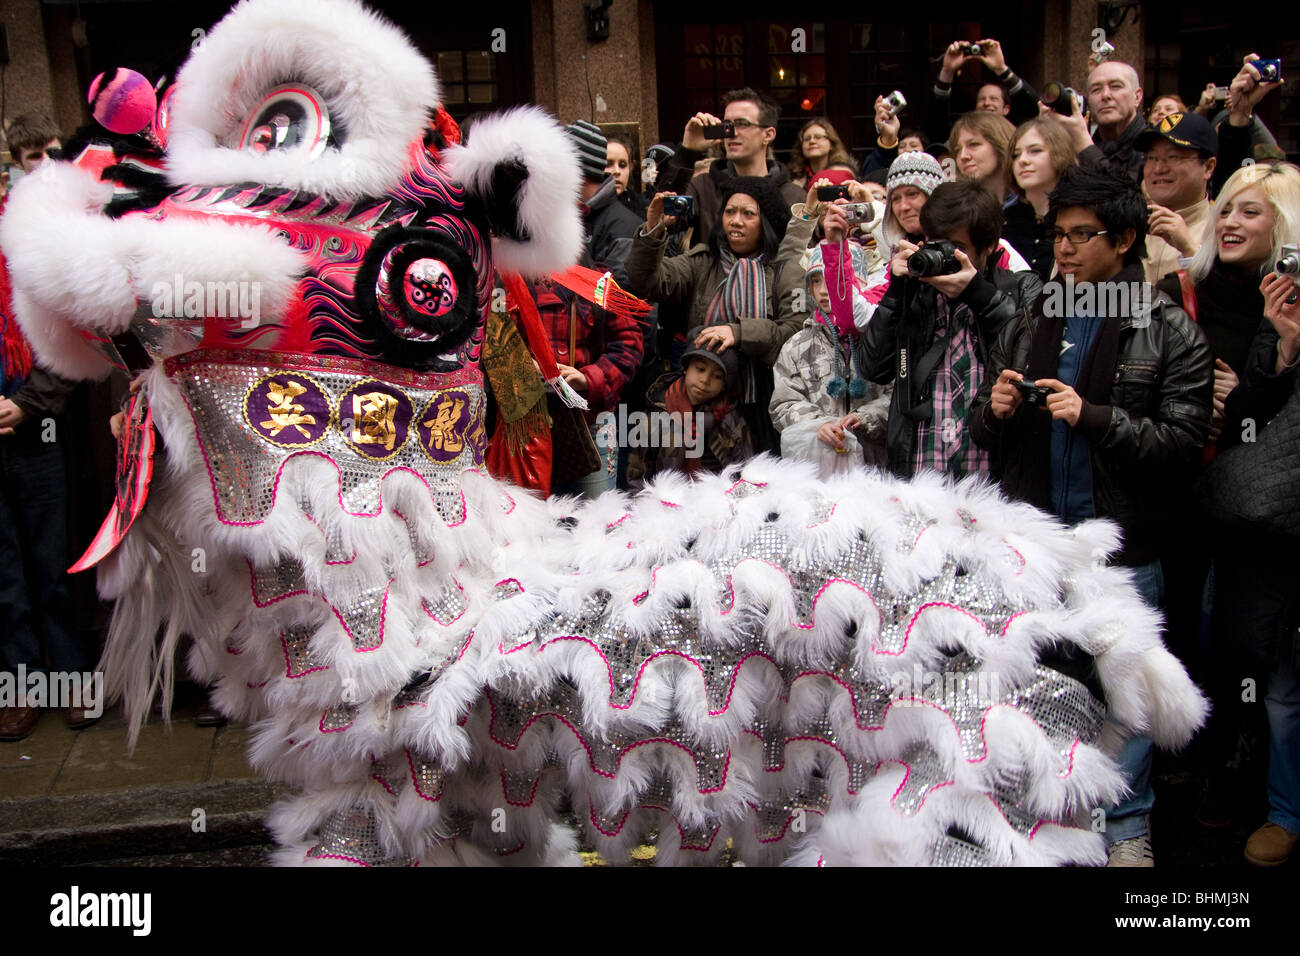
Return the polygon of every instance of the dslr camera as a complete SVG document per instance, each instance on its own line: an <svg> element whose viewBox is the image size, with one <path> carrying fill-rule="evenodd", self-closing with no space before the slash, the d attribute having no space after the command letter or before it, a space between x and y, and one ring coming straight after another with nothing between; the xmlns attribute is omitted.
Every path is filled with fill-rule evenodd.
<svg viewBox="0 0 1300 956"><path fill-rule="evenodd" d="M711 140L721 140L735 137L736 133L736 128L734 122L729 120L725 120L719 124L711 125L703 127L702 134L704 139Z"/></svg>
<svg viewBox="0 0 1300 956"><path fill-rule="evenodd" d="M1077 105L1083 101L1081 95L1065 84L1053 81L1044 85L1039 99L1054 111L1065 116L1071 116L1075 114Z"/></svg>
<svg viewBox="0 0 1300 956"><path fill-rule="evenodd" d="M1294 245L1282 245L1281 250L1281 258L1277 261L1275 270L1278 274L1287 275L1292 279L1293 283L1300 287L1300 246Z"/></svg>
<svg viewBox="0 0 1300 956"><path fill-rule="evenodd" d="M687 195L664 196L662 205L664 216L689 217L693 214L693 196Z"/></svg>
<svg viewBox="0 0 1300 956"><path fill-rule="evenodd" d="M1045 406L1046 399L1053 392L1048 386L1038 386L1022 380L1010 382L1020 393L1024 402L1027 406L1040 407Z"/></svg>
<svg viewBox="0 0 1300 956"><path fill-rule="evenodd" d="M895 116L907 107L907 102L903 94L899 90L893 91L884 98L885 103L891 116Z"/></svg>
<svg viewBox="0 0 1300 956"><path fill-rule="evenodd" d="M910 275L919 278L953 274L961 270L961 265L956 257L957 247L950 240L940 239L928 241L908 258L907 263Z"/></svg>

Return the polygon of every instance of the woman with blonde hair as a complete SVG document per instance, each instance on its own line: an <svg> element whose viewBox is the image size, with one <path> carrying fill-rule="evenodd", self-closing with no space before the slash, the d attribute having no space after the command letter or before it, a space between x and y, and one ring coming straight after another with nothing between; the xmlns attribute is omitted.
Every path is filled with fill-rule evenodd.
<svg viewBox="0 0 1300 956"><path fill-rule="evenodd" d="M1236 741L1263 723L1257 705L1242 705L1241 682L1248 677L1262 689L1269 726L1268 819L1246 842L1245 859L1259 866L1276 866L1289 859L1300 836L1300 686L1294 661L1296 633L1300 622L1300 586L1294 573L1297 533L1236 517L1259 505L1251 496L1290 501L1300 477L1288 449L1298 441L1294 431L1297 367L1300 363L1300 310L1294 276L1275 272L1284 247L1300 245L1300 169L1288 163L1243 166L1228 179L1213 206L1201 246L1186 270L1157 284L1195 318L1208 337L1216 359L1212 437L1218 455L1206 474L1208 510L1177 508L1166 563L1168 639L1210 691L1214 706L1203 744L1203 797L1196 819L1209 826L1227 825L1233 808L1254 802L1255 794L1233 793L1235 782L1249 776L1227 769L1237 762ZM1213 560L1209 654L1196 651L1203 588L1210 556ZM1247 486L1225 494L1225 468L1244 454L1252 455Z"/></svg>
<svg viewBox="0 0 1300 956"><path fill-rule="evenodd" d="M978 110L962 114L953 125L949 138L949 145L955 156L959 175L964 178L975 180L991 192L1005 207L1019 201L1008 185L1009 173L1007 166L1008 148L1016 128L1002 116L988 111Z"/></svg>
<svg viewBox="0 0 1300 956"><path fill-rule="evenodd" d="M1043 117L1035 117L1017 127L1006 149L1005 166L1009 173L1011 189L1020 201L1004 208L1005 224L1002 237L1029 262L1032 269L1045 281L1049 278L1054 265L1053 247L1044 227L1049 195L1066 169L1078 161L1068 135L1058 123Z"/></svg>
<svg viewBox="0 0 1300 956"><path fill-rule="evenodd" d="M857 173L856 166L830 121L824 117L816 117L808 121L801 127L794 143L788 167L792 181L805 190L816 175L831 167L847 169L856 179Z"/></svg>

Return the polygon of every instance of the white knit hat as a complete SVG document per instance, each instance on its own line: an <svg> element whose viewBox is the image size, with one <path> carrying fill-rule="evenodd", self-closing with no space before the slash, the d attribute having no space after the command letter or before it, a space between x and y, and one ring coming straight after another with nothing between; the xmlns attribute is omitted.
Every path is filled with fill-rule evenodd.
<svg viewBox="0 0 1300 956"><path fill-rule="evenodd" d="M929 196L937 186L945 181L943 169L934 157L923 151L901 153L890 166L886 184L887 194L892 194L894 190L901 186L908 185L914 186Z"/></svg>

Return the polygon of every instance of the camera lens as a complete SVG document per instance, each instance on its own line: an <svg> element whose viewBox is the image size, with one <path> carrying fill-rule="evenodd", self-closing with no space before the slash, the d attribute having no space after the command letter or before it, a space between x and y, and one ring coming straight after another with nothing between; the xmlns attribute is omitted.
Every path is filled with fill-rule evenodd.
<svg viewBox="0 0 1300 956"><path fill-rule="evenodd" d="M1280 274L1296 275L1300 275L1300 253L1293 252L1285 256L1276 263L1276 272Z"/></svg>

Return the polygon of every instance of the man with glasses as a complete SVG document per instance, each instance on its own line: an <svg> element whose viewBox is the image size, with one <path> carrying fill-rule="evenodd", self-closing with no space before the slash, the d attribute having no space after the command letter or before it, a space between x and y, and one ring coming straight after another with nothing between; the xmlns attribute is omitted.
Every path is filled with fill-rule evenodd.
<svg viewBox="0 0 1300 956"><path fill-rule="evenodd" d="M1135 183L1102 167L1069 167L1050 196L1046 221L1060 276L1009 326L991 350L985 379L969 412L973 440L992 453L1004 492L1040 507L1070 525L1092 518L1107 518L1119 524L1123 539L1109 561L1128 568L1143 599L1153 608L1160 604L1164 584L1156 549L1168 519L1161 499L1199 460L1210 429L1214 363L1205 333L1167 298L1144 282L1141 260L1148 219L1145 202ZM1153 866L1147 817L1155 800L1150 784L1152 742L1144 735L1127 733L1118 761L1133 795L1105 812L1106 836L1111 845L1111 866ZM1027 397L1025 383L1047 390Z"/></svg>
<svg viewBox="0 0 1300 956"><path fill-rule="evenodd" d="M1215 170L1219 141L1208 120L1192 112L1176 112L1165 117L1153 128L1142 133L1136 140L1136 147L1145 153L1143 188L1149 200L1148 237L1144 276L1152 284L1179 268L1179 257L1192 257L1199 248L1210 208L1207 191Z"/></svg>
<svg viewBox="0 0 1300 956"><path fill-rule="evenodd" d="M771 97L747 87L728 92L723 98L723 120L706 112L697 113L686 123L680 148L670 161L677 168L692 166L702 158L712 141L704 137L705 127L718 125L725 120L735 124L735 136L722 140L726 158L714 161L707 171L697 174L691 179L688 192L694 199L698 228L694 241L706 242L720 216L721 196L735 178L745 176L765 177L769 184L778 191L787 207L805 200L805 192L792 182L787 168L781 163L768 161L768 149L776 134L780 107ZM673 172L659 178L665 189L672 189Z"/></svg>

